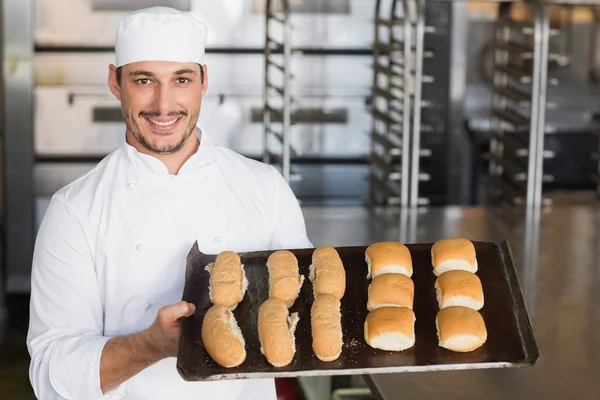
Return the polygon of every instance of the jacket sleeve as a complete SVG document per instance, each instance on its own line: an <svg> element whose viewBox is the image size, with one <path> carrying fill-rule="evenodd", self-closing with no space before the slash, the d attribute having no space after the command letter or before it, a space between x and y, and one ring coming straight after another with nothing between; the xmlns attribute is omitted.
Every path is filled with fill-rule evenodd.
<svg viewBox="0 0 600 400"><path fill-rule="evenodd" d="M313 244L308 239L304 217L298 201L290 187L278 170L271 166L272 173L273 191L272 197L273 201L272 209L273 211L273 229L271 237L270 249L274 250L281 249L312 248Z"/></svg>
<svg viewBox="0 0 600 400"><path fill-rule="evenodd" d="M30 322L27 338L27 346L31 357L30 380L36 396L41 399L105 399L116 398L111 394L103 395L100 388L100 359L103 347L109 338L103 336L103 310L102 299L96 277L94 263L81 226L63 199L56 194L52 199L39 230L34 250L31 283Z"/></svg>

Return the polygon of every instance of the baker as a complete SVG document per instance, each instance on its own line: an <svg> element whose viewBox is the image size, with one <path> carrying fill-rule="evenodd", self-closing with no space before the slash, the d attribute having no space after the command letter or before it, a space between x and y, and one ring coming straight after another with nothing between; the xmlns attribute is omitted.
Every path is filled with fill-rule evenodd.
<svg viewBox="0 0 600 400"><path fill-rule="evenodd" d="M30 322L27 343L31 358L30 379L36 395L41 399L212 399L276 399L273 379L206 382L185 382L175 369L180 319L191 316L195 310L193 305L182 301L186 256L196 240L202 252L213 254L226 250L241 251L310 247L300 207L288 184L274 167L251 160L211 142L207 134L196 127L202 99L208 88L208 72L204 59L207 31L205 25L192 16L169 8L158 7L141 10L124 18L119 25L116 37L116 65L109 65L108 85L120 104L127 129L122 146L102 160L93 170L54 194L39 230L34 249L31 284Z"/></svg>

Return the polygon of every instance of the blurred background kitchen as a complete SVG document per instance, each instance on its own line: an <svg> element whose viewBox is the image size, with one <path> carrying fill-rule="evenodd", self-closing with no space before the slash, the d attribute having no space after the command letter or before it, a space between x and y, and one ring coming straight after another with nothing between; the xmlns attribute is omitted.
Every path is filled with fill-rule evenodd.
<svg viewBox="0 0 600 400"><path fill-rule="evenodd" d="M129 11L159 4L194 13L208 25L209 90L203 101L199 125L220 145L279 167L303 205L309 236L316 245L365 245L378 240L428 242L449 236L462 236L475 240L510 240L540 349L541 359L534 368L309 378L277 381L281 400L319 399L506 398L588 399L598 395L600 385L593 375L600 367L600 53L600 9L593 0L516 2L428 0L2 0L1 4L3 73L1 85L2 261L0 268L0 399L34 399L28 380L29 357L25 346L32 251L36 233L52 193L85 173L123 141L124 131L119 105L106 86L108 66L114 60L113 42L118 22Z"/></svg>

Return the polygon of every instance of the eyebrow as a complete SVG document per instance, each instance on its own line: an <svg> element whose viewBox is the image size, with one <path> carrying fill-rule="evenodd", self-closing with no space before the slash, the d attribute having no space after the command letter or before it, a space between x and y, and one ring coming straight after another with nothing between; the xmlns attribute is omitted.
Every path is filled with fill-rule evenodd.
<svg viewBox="0 0 600 400"><path fill-rule="evenodd" d="M133 71L129 72L129 76L131 77L138 76L142 76L153 77L154 75L152 72L140 70L135 70L137 71Z"/></svg>
<svg viewBox="0 0 600 400"><path fill-rule="evenodd" d="M177 75L190 74L196 75L196 71L195 71L191 69L182 69L174 72L173 75Z"/></svg>
<svg viewBox="0 0 600 400"><path fill-rule="evenodd" d="M153 73L149 71L140 70L137 70L129 72L129 76L131 77L142 76L150 77L154 77ZM181 69L174 72L173 71L173 75L177 76L181 75L188 74L196 75L196 71L195 71L191 69Z"/></svg>

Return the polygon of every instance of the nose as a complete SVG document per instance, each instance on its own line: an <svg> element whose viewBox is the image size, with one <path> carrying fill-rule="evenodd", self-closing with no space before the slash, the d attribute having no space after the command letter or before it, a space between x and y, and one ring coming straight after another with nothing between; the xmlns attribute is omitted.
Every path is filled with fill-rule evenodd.
<svg viewBox="0 0 600 400"><path fill-rule="evenodd" d="M153 105L155 109L159 111L164 115L168 114L173 109L172 106L173 104L172 93L168 85L158 85L154 93Z"/></svg>

